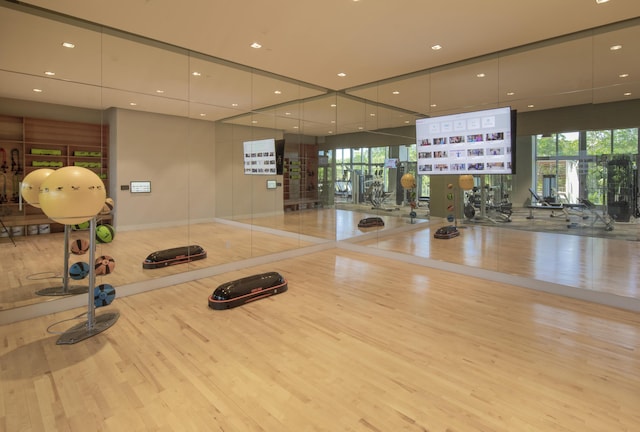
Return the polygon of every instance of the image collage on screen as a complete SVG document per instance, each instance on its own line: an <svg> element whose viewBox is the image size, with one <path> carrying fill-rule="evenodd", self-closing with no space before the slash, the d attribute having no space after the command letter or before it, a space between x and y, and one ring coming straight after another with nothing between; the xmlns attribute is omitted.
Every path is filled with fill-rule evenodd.
<svg viewBox="0 0 640 432"><path fill-rule="evenodd" d="M263 140L248 141L244 142L244 173L250 175L275 175L277 171L276 166L275 139L265 139Z"/></svg>
<svg viewBox="0 0 640 432"><path fill-rule="evenodd" d="M511 137L511 111L509 107L476 112L422 119L416 121L416 130L419 174L510 174L512 170Z"/></svg>

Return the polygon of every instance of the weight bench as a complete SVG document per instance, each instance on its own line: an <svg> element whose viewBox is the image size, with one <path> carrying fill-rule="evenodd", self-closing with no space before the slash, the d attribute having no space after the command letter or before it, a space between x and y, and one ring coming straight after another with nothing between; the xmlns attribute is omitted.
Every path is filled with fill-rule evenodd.
<svg viewBox="0 0 640 432"><path fill-rule="evenodd" d="M551 211L550 217L557 217L561 215L556 212L561 212L567 222L570 220L570 211L579 212L581 213L588 208L584 202L576 203L549 202L541 198L536 192L529 188L529 191L537 204L532 204L528 206L530 212L527 219L534 219L533 210L538 210L538 209ZM587 216L582 215L583 218L587 218Z"/></svg>
<svg viewBox="0 0 640 432"><path fill-rule="evenodd" d="M587 211L594 216L591 226L593 226L596 222L601 221L604 225L606 231L613 231L613 219L605 212L601 215L597 210L596 204L587 199L583 199L579 198L580 203L584 205Z"/></svg>

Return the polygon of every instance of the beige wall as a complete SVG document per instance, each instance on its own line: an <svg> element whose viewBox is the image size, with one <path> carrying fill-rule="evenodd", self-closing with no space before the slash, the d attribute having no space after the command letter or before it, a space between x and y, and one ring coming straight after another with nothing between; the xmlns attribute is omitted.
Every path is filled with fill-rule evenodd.
<svg viewBox="0 0 640 432"><path fill-rule="evenodd" d="M282 187L272 190L266 190L266 179L275 179L278 183L282 183L283 175L244 175L243 142L246 141L272 138L277 139L282 139L282 132L273 129L217 124L216 129L216 161L214 173L216 188L216 216L220 218L240 219L278 214L283 214L283 191Z"/></svg>
<svg viewBox="0 0 640 432"><path fill-rule="evenodd" d="M150 227L172 226L213 219L215 215L215 189L211 172L215 163L215 123L193 120L185 118L118 109L109 111L108 116L110 127L110 152L112 160L110 172L110 190L116 202L115 223L119 231ZM135 180L149 180L152 184L152 192L148 194L134 194L120 188Z"/></svg>

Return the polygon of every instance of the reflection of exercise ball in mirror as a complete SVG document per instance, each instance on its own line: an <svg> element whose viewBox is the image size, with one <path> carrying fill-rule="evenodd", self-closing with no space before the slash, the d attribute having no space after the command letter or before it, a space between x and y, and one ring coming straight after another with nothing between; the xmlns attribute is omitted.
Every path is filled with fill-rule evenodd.
<svg viewBox="0 0 640 432"><path fill-rule="evenodd" d="M461 175L460 174L458 184L459 182L459 187L463 190L470 190L473 188L474 184L474 179L473 175Z"/></svg>
<svg viewBox="0 0 640 432"><path fill-rule="evenodd" d="M61 167L49 175L40 186L39 201L43 212L51 219L59 223L67 225L79 224L88 221L100 212L105 202L106 194L103 182L97 174L86 168L74 166Z"/></svg>
<svg viewBox="0 0 640 432"><path fill-rule="evenodd" d="M21 195L26 202L36 208L40 208L39 195L40 186L49 175L55 171L47 168L43 168L34 171L26 175L22 181L21 190Z"/></svg>
<svg viewBox="0 0 640 432"><path fill-rule="evenodd" d="M401 184L403 188L408 189L412 189L416 187L416 181L414 175L410 173L405 173L401 178Z"/></svg>

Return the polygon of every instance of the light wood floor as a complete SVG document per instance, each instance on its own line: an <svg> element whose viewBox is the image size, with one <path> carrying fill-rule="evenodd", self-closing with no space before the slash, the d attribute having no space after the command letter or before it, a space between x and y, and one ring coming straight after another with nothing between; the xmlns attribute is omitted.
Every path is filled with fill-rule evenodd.
<svg viewBox="0 0 640 432"><path fill-rule="evenodd" d="M120 311L120 320L107 331L75 345L56 346L57 335L47 334L47 326L82 313L77 309L0 327L0 430L5 431L358 431L492 431L556 431L571 432L637 431L640 423L640 316L634 313L461 275L336 248L123 298L96 312ZM278 271L288 279L288 292L226 311L209 310L206 297L222 282L266 271ZM80 320L54 325L53 331L64 331Z"/></svg>

